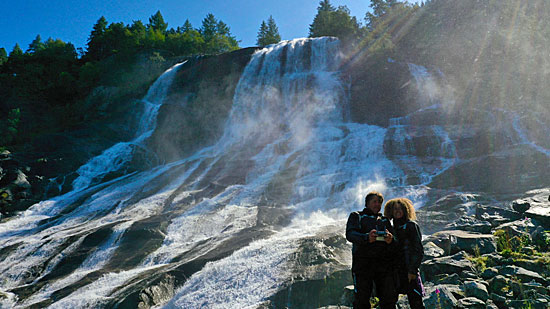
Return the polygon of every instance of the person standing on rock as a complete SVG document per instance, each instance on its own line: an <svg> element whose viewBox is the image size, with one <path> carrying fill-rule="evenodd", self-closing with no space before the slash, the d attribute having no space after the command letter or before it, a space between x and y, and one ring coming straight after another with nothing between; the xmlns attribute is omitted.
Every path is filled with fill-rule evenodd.
<svg viewBox="0 0 550 309"><path fill-rule="evenodd" d="M346 228L346 239L353 244L352 255L352 272L354 283L354 308L371 308L370 299L374 283L376 287L376 292L381 309L395 308L397 300L396 280L394 274L395 264L394 260L399 249L397 244L393 237L394 232L389 220L380 213L383 200L382 193L372 192L365 197L365 208L359 212L352 212L349 216Z"/></svg>
<svg viewBox="0 0 550 309"><path fill-rule="evenodd" d="M398 271L399 275L399 293L407 295L411 309L424 309L423 299L424 291L420 277L419 268L423 258L423 246L421 242L422 237L418 224L414 221L416 217L414 206L410 200L405 198L399 198L388 201L385 206L384 215L388 218L393 219L393 225L400 250L399 251Z"/></svg>

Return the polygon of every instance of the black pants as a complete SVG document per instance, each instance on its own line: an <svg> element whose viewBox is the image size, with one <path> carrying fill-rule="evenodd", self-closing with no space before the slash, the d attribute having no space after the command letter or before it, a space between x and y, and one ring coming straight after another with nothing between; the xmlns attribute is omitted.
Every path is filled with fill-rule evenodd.
<svg viewBox="0 0 550 309"><path fill-rule="evenodd" d="M408 298L409 306L410 304L411 309L425 309L422 297L423 289L420 283L419 279L418 274L416 279L409 282L407 276L407 272L404 270L400 270L400 294L406 294Z"/></svg>
<svg viewBox="0 0 550 309"><path fill-rule="evenodd" d="M353 267L352 272L355 288L353 308L358 309L371 309L370 300L372 295L373 283L376 285L376 295L379 299L380 308L385 309L396 308L397 297L396 280L393 270L391 268L373 263L372 265L362 265L359 267Z"/></svg>

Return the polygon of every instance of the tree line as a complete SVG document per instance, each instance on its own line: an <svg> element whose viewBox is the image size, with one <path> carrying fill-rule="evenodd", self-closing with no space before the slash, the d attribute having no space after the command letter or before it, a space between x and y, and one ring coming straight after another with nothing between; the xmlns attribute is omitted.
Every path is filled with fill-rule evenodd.
<svg viewBox="0 0 550 309"><path fill-rule="evenodd" d="M49 38L44 42L39 34L24 51L19 44L15 45L8 55L4 48L0 48L0 113L5 116L0 118L0 147L25 141L41 133L68 127L82 121L79 105L90 92L99 85L128 87L127 93L142 88L158 74L166 57L216 54L239 49L238 41L231 32L229 26L211 14L207 14L199 28L194 28L188 20L176 28L169 28L159 10L145 24L140 20L134 21L129 25L119 22L109 23L104 16L100 17L94 25L87 41L86 49L76 49L73 44L57 39ZM129 78L125 78L129 66L137 61L140 55L149 55L150 65L156 66L156 70L144 70L145 76L137 83Z"/></svg>
<svg viewBox="0 0 550 309"><path fill-rule="evenodd" d="M88 95L100 85L118 87L124 90L123 96L144 88L165 68L166 57L216 54L239 49L239 42L231 32L229 26L211 14L207 14L200 27L196 28L187 20L180 26L169 28L159 10L144 23L140 20L127 24L120 22L109 22L102 15L93 26L85 49L76 49L73 44L57 39L48 38L45 42L38 34L25 51L17 43L8 55L4 48L0 48L0 113L5 116L0 119L0 129L4 133L0 139L0 146L21 143L45 131L63 130L84 120L82 114L88 111L81 108ZM382 49L391 48L391 41L378 25L391 10L413 10L413 6L394 0L371 0L372 13L366 12L364 26L352 15L346 6L333 6L329 0L321 0L315 17L309 28L309 37L332 36L340 38L346 45ZM261 47L279 42L281 38L274 17L270 16L267 20L262 21L259 27L256 44ZM148 55L149 68L136 77L127 68L138 60L140 55Z"/></svg>

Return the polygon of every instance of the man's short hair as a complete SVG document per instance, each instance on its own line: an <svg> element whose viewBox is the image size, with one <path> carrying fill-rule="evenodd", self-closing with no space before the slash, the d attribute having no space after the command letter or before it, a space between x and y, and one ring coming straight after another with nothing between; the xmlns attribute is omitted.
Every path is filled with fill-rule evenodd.
<svg viewBox="0 0 550 309"><path fill-rule="evenodd" d="M382 203L384 199L383 195L380 193L375 191L371 191L373 192L368 193L365 198L365 207L366 207L369 201L375 198L377 198L381 201L379 202Z"/></svg>

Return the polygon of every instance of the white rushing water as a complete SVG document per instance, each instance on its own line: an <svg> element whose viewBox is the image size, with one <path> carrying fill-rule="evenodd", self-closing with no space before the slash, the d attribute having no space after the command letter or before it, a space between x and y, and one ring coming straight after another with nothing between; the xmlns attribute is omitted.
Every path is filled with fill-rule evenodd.
<svg viewBox="0 0 550 309"><path fill-rule="evenodd" d="M35 205L19 216L0 225L0 246L15 247L0 260L0 283L3 290L38 282L53 272L65 257L76 253L90 234L100 229L108 229L111 234L68 274L48 282L21 303L8 293L10 298L0 301L5 306L17 305L28 306L50 299L57 290L70 287L91 272L104 271L103 275L93 282L75 287L67 296L57 300L50 306L61 308L71 307L82 308L107 306L121 289L153 272L177 267L199 256L222 249L225 241L245 239L232 253L211 261L186 280L166 306L184 308L252 308L267 300L292 278L288 263L297 249L299 240L316 234L328 225L344 225L350 211L361 209L366 192L377 190L391 196L404 195L419 202L425 193L423 186L412 186L400 181L406 174L384 154L384 139L388 129L372 125L347 122L348 86L342 81L339 70L341 58L338 40L331 38L287 40L255 52L241 76L222 138L215 144L179 161L95 185L92 179L101 177L98 166L109 169L128 159L127 145L114 146L79 170L83 178L75 182L75 191ZM134 224L150 219L167 228L154 227L163 237L162 243L130 269L104 269ZM270 235L247 236L248 231L256 226L265 205L290 215L286 229L275 226L263 227ZM162 75L143 100L161 104L172 77ZM155 128L152 108L141 134L132 143L138 143ZM452 148L445 132L438 132L444 147Z"/></svg>
<svg viewBox="0 0 550 309"><path fill-rule="evenodd" d="M107 149L101 154L93 158L77 170L78 177L72 182L73 190L79 191L88 187L92 184L97 183L108 173L119 170L132 159L135 147L143 147L142 143L151 135L156 125L156 119L158 111L166 96L173 79L175 76L179 67L187 61L185 61L171 67L158 78L149 89L142 102L144 106L135 137L132 141L126 142L120 142Z"/></svg>

